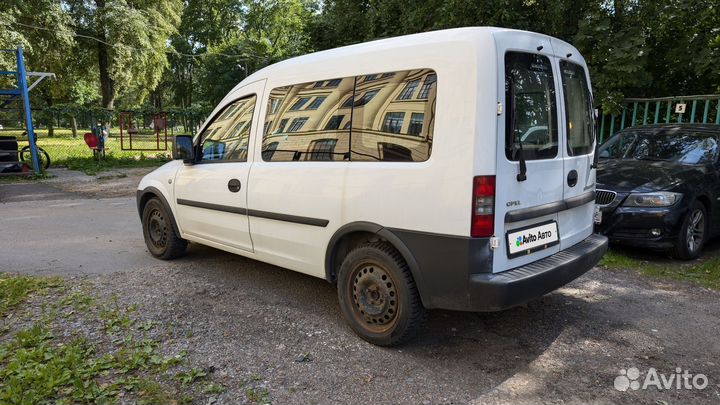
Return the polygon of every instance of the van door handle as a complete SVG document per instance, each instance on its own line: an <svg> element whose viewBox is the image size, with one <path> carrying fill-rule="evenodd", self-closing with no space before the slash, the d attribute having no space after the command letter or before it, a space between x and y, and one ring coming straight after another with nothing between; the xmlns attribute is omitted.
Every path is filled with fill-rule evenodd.
<svg viewBox="0 0 720 405"><path fill-rule="evenodd" d="M569 187L573 187L577 184L579 175L577 171L575 170L571 170L568 175L567 178L567 183Z"/></svg>
<svg viewBox="0 0 720 405"><path fill-rule="evenodd" d="M231 179L228 183L228 190L231 192L235 193L240 191L241 187L241 182L237 179Z"/></svg>

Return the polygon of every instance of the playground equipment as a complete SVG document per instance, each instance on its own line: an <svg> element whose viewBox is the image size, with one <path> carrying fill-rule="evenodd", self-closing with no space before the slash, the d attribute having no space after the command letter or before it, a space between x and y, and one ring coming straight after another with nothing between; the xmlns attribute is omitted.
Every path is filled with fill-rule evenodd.
<svg viewBox="0 0 720 405"><path fill-rule="evenodd" d="M167 113L163 112L153 114L152 119L149 125L145 125L145 116L140 115L140 120L136 119L135 113L128 111L119 113L120 142L122 150L145 151L166 151L168 148L168 122Z"/></svg>
<svg viewBox="0 0 720 405"><path fill-rule="evenodd" d="M21 108L25 119L31 158L34 172L40 176L43 168L39 158L38 149L36 143L36 136L33 124L29 93L33 89L43 80L48 77L55 77L54 73L40 72L27 72L22 47L18 46L17 49L0 49L0 52L15 54L17 71L0 71L0 75L15 76L17 81L17 88L9 89L0 89L0 97L7 97L0 102L0 109L5 110L12 110L6 107L14 102L19 101L23 104ZM35 81L31 83L27 82L29 77L38 77Z"/></svg>

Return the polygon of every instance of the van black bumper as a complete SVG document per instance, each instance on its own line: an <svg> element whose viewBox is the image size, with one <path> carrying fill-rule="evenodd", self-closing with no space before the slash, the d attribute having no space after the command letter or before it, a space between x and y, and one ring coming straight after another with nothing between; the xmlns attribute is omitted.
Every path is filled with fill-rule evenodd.
<svg viewBox="0 0 720 405"><path fill-rule="evenodd" d="M470 277L469 302L472 311L497 311L519 305L546 294L565 285L593 268L607 251L608 241L606 237L597 234L593 234L576 245L545 258L521 267L498 273L475 274Z"/></svg>
<svg viewBox="0 0 720 405"><path fill-rule="evenodd" d="M519 305L548 293L572 281L595 266L607 250L608 241L605 236L593 234L578 244L545 258L517 268L497 273L492 272L493 252L488 238L467 238L424 233L395 229L388 229L408 250L402 252L408 260L424 306L430 308L480 312L501 310Z"/></svg>

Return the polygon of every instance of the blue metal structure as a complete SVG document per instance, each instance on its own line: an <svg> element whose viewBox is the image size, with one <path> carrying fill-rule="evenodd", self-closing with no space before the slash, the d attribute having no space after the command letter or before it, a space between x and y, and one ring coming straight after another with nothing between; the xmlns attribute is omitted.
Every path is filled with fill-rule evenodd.
<svg viewBox="0 0 720 405"><path fill-rule="evenodd" d="M0 71L0 75L12 75L16 76L17 82L17 88L13 89L0 89L0 96L8 97L0 102L0 109L16 101L21 101L24 114L31 153L34 172L38 175L42 173L37 151L36 138L33 123L29 95L29 91L42 81L45 77L54 76L50 73L27 72L22 47L15 49L0 49L0 52L14 53L16 57L17 71ZM28 76L35 76L40 78L31 84L28 83Z"/></svg>
<svg viewBox="0 0 720 405"><path fill-rule="evenodd" d="M711 123L720 124L720 95L710 95L679 96L656 98L630 98L623 100L620 114L605 114L599 117L600 137L600 142L610 138L617 132L627 127L663 123Z"/></svg>

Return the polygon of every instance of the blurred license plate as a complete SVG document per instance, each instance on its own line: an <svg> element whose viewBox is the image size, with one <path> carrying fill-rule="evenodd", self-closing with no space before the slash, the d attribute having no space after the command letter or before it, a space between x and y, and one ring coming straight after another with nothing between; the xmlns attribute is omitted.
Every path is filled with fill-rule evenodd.
<svg viewBox="0 0 720 405"><path fill-rule="evenodd" d="M594 223L597 224L601 224L602 220L602 211L601 211L599 206L596 205L594 208Z"/></svg>
<svg viewBox="0 0 720 405"><path fill-rule="evenodd" d="M553 220L545 223L530 226L510 231L507 233L508 255L511 258L532 253L541 250L551 247L559 243L559 236L557 223Z"/></svg>

